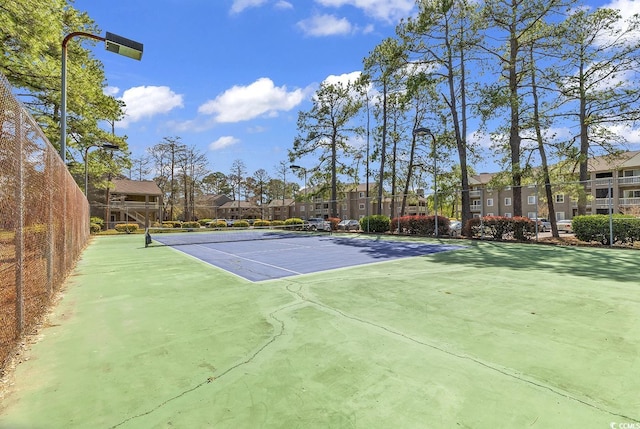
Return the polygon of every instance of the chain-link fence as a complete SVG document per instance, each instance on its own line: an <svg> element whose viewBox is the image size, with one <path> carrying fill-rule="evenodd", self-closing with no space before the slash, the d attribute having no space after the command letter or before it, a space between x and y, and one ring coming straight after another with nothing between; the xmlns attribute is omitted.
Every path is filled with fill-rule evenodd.
<svg viewBox="0 0 640 429"><path fill-rule="evenodd" d="M0 369L23 333L35 325L47 309L55 291L59 289L87 242L89 234L88 224L89 210L87 200L68 172L60 157L36 123L13 94L6 78L0 74Z"/></svg>

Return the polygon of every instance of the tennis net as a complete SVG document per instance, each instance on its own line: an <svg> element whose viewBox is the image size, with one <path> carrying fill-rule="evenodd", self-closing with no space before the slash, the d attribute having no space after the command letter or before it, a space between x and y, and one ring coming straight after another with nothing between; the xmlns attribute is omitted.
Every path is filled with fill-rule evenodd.
<svg viewBox="0 0 640 429"><path fill-rule="evenodd" d="M148 228L145 232L145 247L154 246L174 246L198 244L246 241L298 238L320 235L329 233L306 229L301 225L279 225L274 226L231 227L225 228Z"/></svg>

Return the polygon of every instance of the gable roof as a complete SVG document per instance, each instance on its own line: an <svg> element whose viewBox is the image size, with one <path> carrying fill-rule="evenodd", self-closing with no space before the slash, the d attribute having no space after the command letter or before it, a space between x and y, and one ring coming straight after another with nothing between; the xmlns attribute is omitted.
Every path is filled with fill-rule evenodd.
<svg viewBox="0 0 640 429"><path fill-rule="evenodd" d="M113 179L114 188L112 194L142 195L152 195L161 196L162 192L155 182L150 180L140 181L125 179Z"/></svg>
<svg viewBox="0 0 640 429"><path fill-rule="evenodd" d="M248 201L231 200L226 202L220 206L221 209L238 208L254 208L258 206Z"/></svg>
<svg viewBox="0 0 640 429"><path fill-rule="evenodd" d="M636 167L640 165L640 151L628 151L620 154L616 156L606 155L593 157L588 160L588 170L592 172L616 170L622 169L626 167Z"/></svg>

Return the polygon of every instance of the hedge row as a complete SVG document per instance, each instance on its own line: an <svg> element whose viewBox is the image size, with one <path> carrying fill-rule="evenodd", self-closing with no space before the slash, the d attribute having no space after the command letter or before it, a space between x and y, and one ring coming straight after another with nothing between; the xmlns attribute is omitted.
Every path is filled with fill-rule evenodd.
<svg viewBox="0 0 640 429"><path fill-rule="evenodd" d="M135 232L139 229L138 224L118 224L115 226L115 230L119 232L123 232L130 233Z"/></svg>
<svg viewBox="0 0 640 429"><path fill-rule="evenodd" d="M470 237L488 236L495 240L509 240L513 239L521 241L529 241L535 234L535 222L527 217L513 217L488 216L481 218L475 218L468 220L463 229L463 235Z"/></svg>
<svg viewBox="0 0 640 429"><path fill-rule="evenodd" d="M426 216L412 215L391 219L390 230L394 232L399 230L401 233L413 235L433 235L435 231L435 216ZM445 235L449 233L450 220L447 218L442 216L438 216L438 235Z"/></svg>
<svg viewBox="0 0 640 429"><path fill-rule="evenodd" d="M577 216L572 219L572 228L576 238L581 241L588 242L598 242L606 245L610 245L611 236L609 215L587 215L583 216ZM629 215L613 215L611 219L611 223L613 234L613 243L630 244L640 240L640 219Z"/></svg>

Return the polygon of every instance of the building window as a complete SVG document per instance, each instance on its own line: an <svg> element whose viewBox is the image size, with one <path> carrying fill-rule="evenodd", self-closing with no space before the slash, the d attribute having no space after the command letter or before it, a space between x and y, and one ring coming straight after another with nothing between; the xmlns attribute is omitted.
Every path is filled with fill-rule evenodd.
<svg viewBox="0 0 640 429"><path fill-rule="evenodd" d="M342 204L342 210L345 211L347 210L347 204Z"/></svg>
<svg viewBox="0 0 640 429"><path fill-rule="evenodd" d="M510 197L506 197L504 200L504 205L507 206L511 206L512 202L512 199Z"/></svg>
<svg viewBox="0 0 640 429"><path fill-rule="evenodd" d="M359 192L359 198L365 198L365 192Z"/></svg>
<svg viewBox="0 0 640 429"><path fill-rule="evenodd" d="M528 212L527 217L530 219L536 219L537 217L537 216L536 212Z"/></svg>
<svg viewBox="0 0 640 429"><path fill-rule="evenodd" d="M488 198L487 201L487 205L488 207L492 207L493 205L493 200L492 198Z"/></svg>
<svg viewBox="0 0 640 429"><path fill-rule="evenodd" d="M488 213L485 215L489 217L494 216L494 213Z"/></svg>
<svg viewBox="0 0 640 429"><path fill-rule="evenodd" d="M533 195L529 196L528 195L527 200L529 205L535 205L536 203L536 197Z"/></svg>
<svg viewBox="0 0 640 429"><path fill-rule="evenodd" d="M305 212L306 210L306 206L301 206L300 209L301 212Z"/></svg>
<svg viewBox="0 0 640 429"><path fill-rule="evenodd" d="M565 218L565 213L563 212L557 212L555 213L556 219L557 221L564 220Z"/></svg>
<svg viewBox="0 0 640 429"><path fill-rule="evenodd" d="M558 203L564 203L565 200L564 195L565 194L556 194L555 197L555 202Z"/></svg>
<svg viewBox="0 0 640 429"><path fill-rule="evenodd" d="M512 214L510 213L506 213L503 215L507 218L511 218L512 216Z"/></svg>
<svg viewBox="0 0 640 429"><path fill-rule="evenodd" d="M365 210L365 204L361 203L359 205L359 210Z"/></svg>

